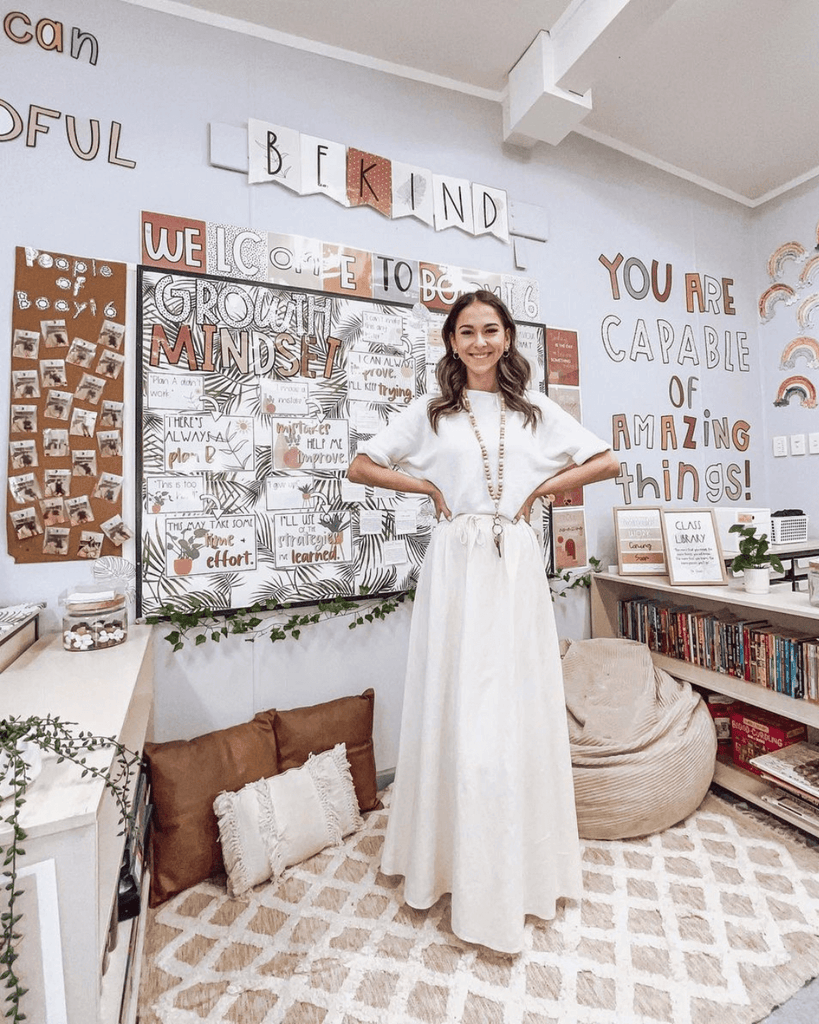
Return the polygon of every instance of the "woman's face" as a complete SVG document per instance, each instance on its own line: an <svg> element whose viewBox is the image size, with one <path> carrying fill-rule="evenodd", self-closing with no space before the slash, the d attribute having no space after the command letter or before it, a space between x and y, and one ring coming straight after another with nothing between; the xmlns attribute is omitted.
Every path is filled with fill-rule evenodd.
<svg viewBox="0 0 819 1024"><path fill-rule="evenodd" d="M467 387L476 390L497 390L497 364L510 345L509 333L504 327L498 312L490 305L476 301L463 308L458 317L451 343L453 351L463 362L467 372Z"/></svg>

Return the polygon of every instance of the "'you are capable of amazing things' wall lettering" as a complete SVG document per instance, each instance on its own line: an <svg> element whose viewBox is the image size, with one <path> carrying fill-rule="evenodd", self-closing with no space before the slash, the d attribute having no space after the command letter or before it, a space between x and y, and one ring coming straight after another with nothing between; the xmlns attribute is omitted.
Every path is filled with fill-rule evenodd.
<svg viewBox="0 0 819 1024"><path fill-rule="evenodd" d="M725 317L736 317L732 278L712 276L693 271L683 274L682 295L677 304L688 315L694 314L699 322L676 324L667 315L638 316L629 327L617 313L608 313L601 321L600 339L604 355L614 364L640 366L640 407L612 414L612 449L625 454L616 483L621 487L626 506L637 500L709 502L751 500L751 460L745 454L751 444L751 424L741 416L727 415L716 405L725 401L724 375L750 373L748 335L732 318L725 327L719 322ZM673 265L653 260L649 268L641 259L618 252L614 257L602 254L597 258L607 273L611 299L618 302L636 301L641 311L656 302L662 314L675 298ZM666 372L665 367L677 367L668 380L662 384L652 379L652 371ZM712 456L719 450L743 454L726 462ZM667 454L683 450L685 457L674 466ZM626 460L632 452L642 459L635 464ZM693 461L698 458L710 462L704 467ZM660 407L667 397L673 409Z"/></svg>

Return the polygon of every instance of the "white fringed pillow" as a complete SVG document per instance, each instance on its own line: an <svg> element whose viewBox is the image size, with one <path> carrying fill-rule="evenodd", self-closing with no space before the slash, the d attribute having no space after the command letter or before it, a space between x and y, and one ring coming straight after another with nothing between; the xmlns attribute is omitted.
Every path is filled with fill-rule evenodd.
<svg viewBox="0 0 819 1024"><path fill-rule="evenodd" d="M248 784L238 792L221 792L214 802L229 894L235 898L259 883L278 877L287 867L305 860L330 845L334 845L363 825L344 743L339 743L332 749L309 757L305 764L275 776Z"/></svg>

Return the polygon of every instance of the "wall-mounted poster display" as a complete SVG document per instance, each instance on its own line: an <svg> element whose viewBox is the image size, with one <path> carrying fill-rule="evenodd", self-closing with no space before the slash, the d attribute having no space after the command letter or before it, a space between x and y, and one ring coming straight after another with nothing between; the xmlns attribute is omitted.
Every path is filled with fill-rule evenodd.
<svg viewBox="0 0 819 1024"><path fill-rule="evenodd" d="M662 529L670 584L675 585L706 585L725 584L727 579L723 557L718 535L717 522L712 510L688 509L661 509Z"/></svg>
<svg viewBox="0 0 819 1024"><path fill-rule="evenodd" d="M155 612L167 603L183 608L199 602L218 611L251 606L259 601L313 602L339 595L387 594L408 588L416 578L434 521L433 504L414 495L352 485L345 476L360 440L371 436L434 382L433 368L442 351L441 331L444 315L418 304L407 305L142 266L138 270L139 318L138 397L142 441L138 457L142 496L138 542L140 614ZM546 392L544 327L525 323L526 354L534 368L533 385Z"/></svg>
<svg viewBox="0 0 819 1024"><path fill-rule="evenodd" d="M7 516L8 551L19 563L63 561L119 554L124 536L105 532L105 523L122 512L123 367L125 351L126 266L120 263L17 247L11 337L11 406L8 463Z"/></svg>
<svg viewBox="0 0 819 1024"><path fill-rule="evenodd" d="M618 570L621 575L663 575L668 572L665 557L662 526L659 507L620 507L613 509L618 565Z"/></svg>

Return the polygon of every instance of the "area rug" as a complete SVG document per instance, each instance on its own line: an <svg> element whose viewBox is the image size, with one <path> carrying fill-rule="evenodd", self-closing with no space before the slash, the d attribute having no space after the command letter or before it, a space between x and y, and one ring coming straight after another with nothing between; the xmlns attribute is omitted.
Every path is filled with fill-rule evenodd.
<svg viewBox="0 0 819 1024"><path fill-rule="evenodd" d="M448 896L423 913L403 904L401 880L379 873L380 850L389 811L389 792L383 810L370 812L361 831L240 899L228 898L221 878L202 883L149 912L139 998L139 1024L551 1024L753 1024L819 973L819 850L788 829L768 827L760 815L749 815L711 793L689 819L661 834L633 841L584 841L584 897L581 903L565 903L553 923L528 919L525 952L511 957L463 942L451 933Z"/></svg>

